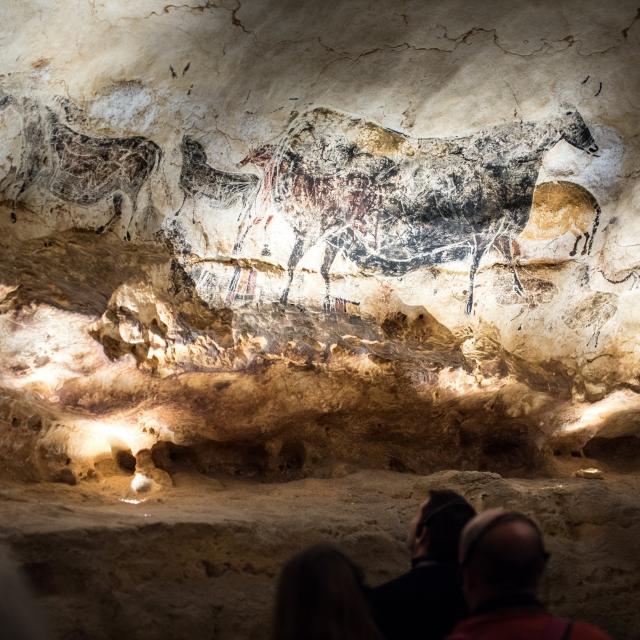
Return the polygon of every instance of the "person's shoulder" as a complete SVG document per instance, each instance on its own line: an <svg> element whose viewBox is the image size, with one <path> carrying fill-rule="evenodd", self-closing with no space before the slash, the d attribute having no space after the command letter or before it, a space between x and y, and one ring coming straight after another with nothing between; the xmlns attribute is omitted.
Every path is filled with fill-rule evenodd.
<svg viewBox="0 0 640 640"><path fill-rule="evenodd" d="M369 591L373 596L385 594L399 590L412 583L413 579L412 574L414 570L411 570L399 576L377 586L369 588Z"/></svg>
<svg viewBox="0 0 640 640"><path fill-rule="evenodd" d="M439 565L434 564L415 567L401 575L381 585L371 588L370 592L374 598L390 596L394 594L402 594L406 592L413 594L424 594L433 591L439 592L452 591L457 584L457 573L455 569L451 571L444 569Z"/></svg>
<svg viewBox="0 0 640 640"><path fill-rule="evenodd" d="M571 635L571 640L613 640L607 633L595 626L582 621L576 621L573 627L573 631Z"/></svg>

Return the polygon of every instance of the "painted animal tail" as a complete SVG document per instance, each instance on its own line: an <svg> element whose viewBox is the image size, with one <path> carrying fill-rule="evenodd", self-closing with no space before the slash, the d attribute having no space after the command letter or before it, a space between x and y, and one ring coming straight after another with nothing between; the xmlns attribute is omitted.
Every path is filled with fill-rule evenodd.
<svg viewBox="0 0 640 640"><path fill-rule="evenodd" d="M590 255L595 235L599 225L601 212L601 208L599 204L595 201L594 206L596 213L592 227L592 231L588 246L587 253Z"/></svg>

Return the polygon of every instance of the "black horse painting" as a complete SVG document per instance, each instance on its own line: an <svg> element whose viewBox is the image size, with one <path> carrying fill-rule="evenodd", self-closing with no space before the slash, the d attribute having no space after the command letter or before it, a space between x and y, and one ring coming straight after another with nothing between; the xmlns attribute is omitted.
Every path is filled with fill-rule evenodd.
<svg viewBox="0 0 640 640"><path fill-rule="evenodd" d="M316 108L299 116L277 145L262 148L253 154L264 173L261 188L294 229L295 239L288 263L288 282L280 300L286 304L296 266L310 247L323 240L325 244L321 273L326 283L326 302L330 301L330 270L339 250L361 267L397 277L417 268L470 257L467 313L472 312L474 280L482 256L492 245L500 249L512 265L511 240L526 226L543 153L562 140L593 155L599 149L577 108L563 104L556 115L544 121L509 123L466 136L445 138L413 138L366 120L330 109ZM252 222L247 216L238 232L238 251ZM514 268L515 288L522 290Z"/></svg>
<svg viewBox="0 0 640 640"><path fill-rule="evenodd" d="M192 222L195 222L195 201L199 198L207 198L215 207L229 208L239 204L243 211L255 198L259 178L253 174L224 172L207 164L207 156L202 145L191 137L184 135L181 143L182 163L179 185L183 193L183 202L175 215L179 214L188 198L192 198Z"/></svg>

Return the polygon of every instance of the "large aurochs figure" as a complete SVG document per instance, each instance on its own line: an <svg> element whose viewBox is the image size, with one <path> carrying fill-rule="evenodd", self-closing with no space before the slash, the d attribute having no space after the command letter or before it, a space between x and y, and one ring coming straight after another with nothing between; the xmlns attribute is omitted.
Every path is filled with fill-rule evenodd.
<svg viewBox="0 0 640 640"><path fill-rule="evenodd" d="M562 140L593 155L599 149L577 108L562 104L558 113L545 121L503 124L468 136L444 138L413 138L361 118L326 108L316 108L299 116L277 145L260 149L245 161L261 165L264 171L260 196L272 202L294 229L295 240L288 263L288 282L280 300L286 303L296 266L310 247L323 240L325 246L321 271L326 283L327 303L330 295L330 269L340 249L361 268L399 276L417 268L471 256L467 313L472 312L474 278L484 251L496 244L512 264L511 241L526 225L544 152ZM252 222L249 209L239 231L236 248L239 252ZM522 289L514 269L516 288Z"/></svg>

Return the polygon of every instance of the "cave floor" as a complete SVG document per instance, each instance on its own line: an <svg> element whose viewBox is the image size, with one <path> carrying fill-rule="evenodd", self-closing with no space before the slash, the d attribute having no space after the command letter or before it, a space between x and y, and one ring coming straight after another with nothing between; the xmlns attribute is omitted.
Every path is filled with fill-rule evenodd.
<svg viewBox="0 0 640 640"><path fill-rule="evenodd" d="M574 478L561 470L555 478L505 478L488 472L446 471L426 476L367 470L280 483L267 483L235 478L211 478L184 472L173 475L174 487L159 493L133 498L128 490L130 475L74 485L0 483L0 535L12 548L37 591L55 638L113 638L125 633L131 638L267 638L273 590L279 567L294 552L320 541L337 543L364 567L369 583L375 584L401 573L408 565L403 543L407 524L430 488L450 488L462 492L479 510L498 505L522 510L536 517L545 531L552 558L542 596L556 612L595 621L617 638L640 638L640 615L636 605L640 590L640 475L608 473L601 480Z"/></svg>

